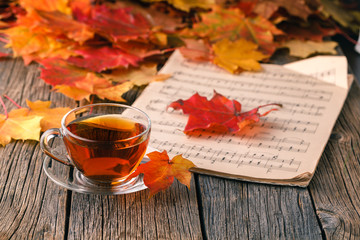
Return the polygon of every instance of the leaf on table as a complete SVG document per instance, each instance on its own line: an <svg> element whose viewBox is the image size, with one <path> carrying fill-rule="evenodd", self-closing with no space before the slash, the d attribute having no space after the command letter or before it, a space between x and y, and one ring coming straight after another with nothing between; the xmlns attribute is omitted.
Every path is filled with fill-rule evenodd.
<svg viewBox="0 0 360 240"><path fill-rule="evenodd" d="M77 21L73 19L71 15L69 15L59 12L35 11L41 17L38 23L38 27L42 26L41 27L48 30L49 33L54 34L58 36L65 34L68 38L73 40L77 42L81 45L86 41L94 37L94 32L90 28L90 27L83 23Z"/></svg>
<svg viewBox="0 0 360 240"><path fill-rule="evenodd" d="M91 11L93 4L92 5L93 1L91 0L78 0L74 1L70 1L69 4L70 9L71 7L72 12L80 11L85 15L89 15Z"/></svg>
<svg viewBox="0 0 360 240"><path fill-rule="evenodd" d="M131 1L117 1L114 6L114 8L130 8L134 12L142 14L143 16L147 18L153 27L159 29L163 30L167 32L175 32L175 30L179 28L184 28L185 24L182 19L184 15L178 11L172 8L168 7L164 9L154 4L149 5L151 6L144 6L135 2Z"/></svg>
<svg viewBox="0 0 360 240"><path fill-rule="evenodd" d="M152 152L146 155L149 157L150 161L146 163L139 165L135 172L131 174L128 178L129 179L133 178L141 174L144 174L144 184L149 188L150 192L150 197L157 193L166 189L171 186L175 177L181 183L185 185L190 189L191 173L189 169L196 166L189 160L184 158L180 155L175 156L171 160L165 150L162 152Z"/></svg>
<svg viewBox="0 0 360 240"><path fill-rule="evenodd" d="M7 48L11 47L13 51L14 57L23 56L24 60L27 59L26 63L34 59L53 57L67 58L73 54L73 52L69 50L69 44L57 40L54 36L47 34L39 33L31 31L28 27L20 26L15 27L4 30L9 39L9 44L6 45Z"/></svg>
<svg viewBox="0 0 360 240"><path fill-rule="evenodd" d="M24 8L29 11L29 10L33 9L51 12L59 11L59 12L67 14L71 14L71 9L68 4L69 4L69 0L23 0L19 0L19 4Z"/></svg>
<svg viewBox="0 0 360 240"><path fill-rule="evenodd" d="M121 102L126 102L126 100L122 98L122 95L133 87L134 85L132 82L128 81L121 83L114 86L102 87L95 87L92 91L88 91L74 87L66 85L56 85L54 88L55 91L63 94L75 100L79 101L84 99L89 100L90 100L90 96L93 94L98 96L99 98L104 99Z"/></svg>
<svg viewBox="0 0 360 240"><path fill-rule="evenodd" d="M41 128L40 126L40 122L42 118L41 116L11 116L11 111L8 118L4 115L0 113L0 144L3 146L11 142L11 139L20 140L39 140L40 132Z"/></svg>
<svg viewBox="0 0 360 240"><path fill-rule="evenodd" d="M85 99L89 100L92 93L88 91L74 87L73 87L66 85L60 85L62 84L54 86L53 90L60 93L64 94L64 95L77 101L81 101L81 100Z"/></svg>
<svg viewBox="0 0 360 240"><path fill-rule="evenodd" d="M10 111L7 115L0 114L0 144L4 146L9 143L11 139L20 140L25 140L29 139L34 140L39 140L40 132L45 131L51 128L59 128L61 125L61 120L66 113L72 109L65 107L50 108L51 101L42 101L38 100L34 102L27 100L26 101L29 108L23 108L17 105L20 108ZM6 108L4 104L5 111L6 113Z"/></svg>
<svg viewBox="0 0 360 240"><path fill-rule="evenodd" d="M44 68L42 68L40 77L47 83L52 85L56 91L61 93L76 100L89 99L90 95L94 94L102 98L115 101L125 101L121 96L135 85L142 85L147 84L153 81L161 81L167 79L170 75L162 74L157 75L156 65L152 64L143 64L138 68L133 68L125 69L121 68L115 69L110 73L106 73L99 75L85 69L70 65L67 61L60 59L48 59L40 61Z"/></svg>
<svg viewBox="0 0 360 240"><path fill-rule="evenodd" d="M141 39L148 39L151 33L152 26L148 19L140 13L136 13L132 12L130 8L111 8L106 5L95 5L91 10L89 15L84 14L84 12L79 11L74 11L75 18L79 21L85 23L91 27L96 33L106 38L111 42L124 41L134 40Z"/></svg>
<svg viewBox="0 0 360 240"><path fill-rule="evenodd" d="M84 90L90 93L93 93L95 88L100 87L104 88L107 87L111 87L112 83L108 80L104 78L100 77L94 73L84 69L68 64L65 60L59 59L45 59L40 62L44 68L41 69L41 73L40 78L44 80L45 82L54 86L61 85L65 85L76 88Z"/></svg>
<svg viewBox="0 0 360 240"><path fill-rule="evenodd" d="M337 54L337 52L335 48L338 46L337 42L332 41L328 41L320 42L308 41L292 40L287 42L283 43L283 47L289 48L290 52L290 55L293 56L304 58L316 53L331 54Z"/></svg>
<svg viewBox="0 0 360 240"><path fill-rule="evenodd" d="M51 102L52 101L42 101L38 100L34 102L32 102L28 100L26 100L27 104L30 109L27 115L28 116L38 116L42 117L40 124L41 126L41 131L45 131L51 128L60 128L61 126L61 120L65 114L71 110L70 108L66 107L50 108Z"/></svg>
<svg viewBox="0 0 360 240"><path fill-rule="evenodd" d="M214 56L213 62L217 65L223 68L232 73L238 73L245 70L248 71L253 71L260 70L261 67L258 61L262 60L268 57L257 50L258 46L252 42L248 41L244 39L240 39L234 42L232 42L227 39L223 39L213 45Z"/></svg>
<svg viewBox="0 0 360 240"><path fill-rule="evenodd" d="M9 24L5 22L0 20L0 29L6 28L9 27Z"/></svg>
<svg viewBox="0 0 360 240"><path fill-rule="evenodd" d="M264 113L260 113L257 111L261 108L273 105L281 108L281 104L269 104L260 106L252 110L245 112L241 112L241 104L237 101L228 99L215 91L214 90L214 95L210 101L205 97L201 96L197 93L190 97L189 99L185 100L180 99L172 103L167 107L176 110L182 109L183 113L189 115L188 121L183 132L189 134L195 130L201 129L219 132L229 132L233 133L241 130L246 126L258 122L261 116L265 116L272 111L279 109L275 108L271 109Z"/></svg>
<svg viewBox="0 0 360 240"><path fill-rule="evenodd" d="M215 0L166 0L166 2L167 2L175 7L175 8L188 12L193 8L199 8L208 9L212 7L215 3ZM145 2L160 2L164 0L162 0L142 0Z"/></svg>
<svg viewBox="0 0 360 240"><path fill-rule="evenodd" d="M186 37L196 37L209 39L210 43L214 43L225 38L234 41L243 38L249 41L256 43L263 52L270 55L276 50L277 45L274 41L274 35L279 35L284 33L280 30L268 20L261 16L251 17L246 17L244 13L238 8L226 9L215 6L210 13L201 13L201 22L195 23L192 29L187 29L182 32L182 35Z"/></svg>
<svg viewBox="0 0 360 240"><path fill-rule="evenodd" d="M125 42L118 42L113 46L120 49L125 52L129 54L134 55L141 59L155 55L159 54L163 54L169 51L168 49L163 50L159 49L154 46L154 44L147 42L149 43L138 41L129 41Z"/></svg>
<svg viewBox="0 0 360 240"><path fill-rule="evenodd" d="M92 71L99 72L109 69L120 67L137 66L139 62L143 59L135 55L130 54L120 49L106 46L104 46L99 48L89 47L78 49L73 52L81 56L77 57L70 57L67 61L72 64L76 66L85 68Z"/></svg>

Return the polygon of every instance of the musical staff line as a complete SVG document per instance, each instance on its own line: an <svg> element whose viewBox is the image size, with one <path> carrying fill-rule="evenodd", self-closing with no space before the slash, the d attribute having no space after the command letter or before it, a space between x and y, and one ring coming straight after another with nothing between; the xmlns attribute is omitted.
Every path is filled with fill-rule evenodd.
<svg viewBox="0 0 360 240"><path fill-rule="evenodd" d="M277 82L285 84L291 83L296 84L301 84L305 85L314 86L328 85L328 83L318 80L317 77L326 77L331 78L334 71L330 71L324 72L320 74L306 75L294 72L287 70L283 70L277 73L271 72L267 72L265 71L254 74L254 73L245 72L241 73L244 79L249 78L246 80L252 81L255 79L261 80L263 82L273 82L271 83ZM200 75L197 75L180 71L176 71L173 75L182 75L193 78L206 78L208 82L213 82L219 84L224 84L231 85L236 84L240 81L236 78L232 79L230 78L226 80L218 77L212 77Z"/></svg>
<svg viewBox="0 0 360 240"><path fill-rule="evenodd" d="M195 138L200 139L204 139L209 142L212 142L216 144L225 143L230 146L244 146L250 148L275 149L279 151L300 152L305 153L309 149L310 143L299 138L280 138L265 132L261 133L257 133L252 135L248 134L221 134L213 132L209 132L205 130L198 130L187 136L188 139ZM172 125L168 122L154 122L155 127L153 127L152 131L158 133L164 133L173 135L184 136L182 130L185 125L179 122Z"/></svg>
<svg viewBox="0 0 360 240"><path fill-rule="evenodd" d="M150 145L158 149L170 149L167 153L174 154L181 154L185 157L195 162L200 169L203 164L214 164L224 162L233 166L233 167L240 168L243 166L247 166L265 169L267 173L274 171L297 172L300 166L301 162L292 158L283 158L279 157L279 154L264 153L258 152L248 151L244 153L240 153L236 151L226 150L215 150L210 147L191 145L182 143L182 144L175 143L165 140L151 139ZM205 160L208 163L204 163Z"/></svg>
<svg viewBox="0 0 360 240"><path fill-rule="evenodd" d="M295 114L313 116L322 116L325 109L325 106L312 103L311 104L307 103L295 103L287 101L282 101L278 103L282 103L283 107L280 112L286 113L290 113L293 115ZM264 105L269 104L275 102L275 100L267 100L259 98L240 97L233 95L227 95L226 97L230 99L236 99L242 104L243 108L252 109L256 108L260 105ZM170 102L168 101L156 99L157 100L151 100L146 106L146 110L159 111L157 112L162 113L166 110L167 106ZM186 89L186 93L176 92L179 94L179 98L183 98L183 99L187 98L192 94L190 93L195 91L188 89ZM160 90L162 94L169 96L174 96L165 89L169 89L166 87L164 87ZM201 95L206 96L206 95L210 96L209 93L204 94L204 92L200 92ZM185 90L183 87L179 91ZM189 90L191 92L187 92Z"/></svg>
<svg viewBox="0 0 360 240"><path fill-rule="evenodd" d="M323 101L327 102L331 100L333 94L329 91L321 90L313 90L312 88L292 87L285 85L272 85L261 83L255 83L239 82L236 84L232 85L216 84L212 84L207 81L206 84L209 88L216 89L225 89L229 90L229 86L231 91L235 92L245 92L249 93L249 92L258 94L279 95L295 98L306 99L310 99L319 101ZM204 86L205 83L201 82L192 82L191 78L178 78L175 74L172 78L168 79L169 82L173 81L179 83L184 83L191 84L199 86Z"/></svg>

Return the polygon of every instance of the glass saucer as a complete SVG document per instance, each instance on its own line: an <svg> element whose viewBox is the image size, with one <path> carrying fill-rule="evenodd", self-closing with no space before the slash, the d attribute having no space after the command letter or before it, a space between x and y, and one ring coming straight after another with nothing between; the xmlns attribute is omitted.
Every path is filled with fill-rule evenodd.
<svg viewBox="0 0 360 240"><path fill-rule="evenodd" d="M117 195L133 193L139 191L143 190L147 188L144 183L142 176L137 177L130 180L124 183L117 185L112 185L97 183L88 179L79 171L75 168L64 165L53 159L47 156L46 156L43 162L43 169L47 176L56 184L69 190L81 193L93 194L110 195ZM140 164L142 164L150 160L145 156ZM154 148L148 147L146 154L155 150ZM70 169L67 173L66 169Z"/></svg>

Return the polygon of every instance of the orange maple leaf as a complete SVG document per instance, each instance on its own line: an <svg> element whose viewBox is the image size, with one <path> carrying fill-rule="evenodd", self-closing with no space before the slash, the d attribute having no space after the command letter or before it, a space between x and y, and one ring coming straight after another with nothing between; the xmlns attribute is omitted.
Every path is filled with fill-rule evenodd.
<svg viewBox="0 0 360 240"><path fill-rule="evenodd" d="M20 5L26 9L29 10L35 9L40 10L51 12L59 11L60 12L68 14L71 14L71 8L67 5L69 4L69 0L35 0L37 1L31 0L19 0Z"/></svg>
<svg viewBox="0 0 360 240"><path fill-rule="evenodd" d="M185 185L190 189L191 173L189 169L196 166L189 160L184 158L180 155L175 156L171 161L166 151L165 150L162 152L152 152L146 155L150 158L150 161L144 164L141 164L136 170L136 171L129 176L128 179L134 178L140 174L144 174L144 184L149 188L150 192L150 197L157 193L170 187L174 180L175 177L179 182Z"/></svg>

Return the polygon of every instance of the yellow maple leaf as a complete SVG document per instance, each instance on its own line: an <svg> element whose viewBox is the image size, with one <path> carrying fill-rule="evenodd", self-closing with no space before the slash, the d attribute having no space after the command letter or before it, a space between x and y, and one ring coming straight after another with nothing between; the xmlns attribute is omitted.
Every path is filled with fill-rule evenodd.
<svg viewBox="0 0 360 240"><path fill-rule="evenodd" d="M40 132L41 128L40 126L40 122L42 118L41 116L20 116L20 113L19 116L11 117L11 113L7 119L5 115L0 114L0 145L4 146L9 143L10 143L11 139L20 140L39 140Z"/></svg>
<svg viewBox="0 0 360 240"><path fill-rule="evenodd" d="M40 124L41 126L41 131L45 131L51 128L60 128L61 126L61 120L65 114L71 110L70 108L66 107L50 108L51 102L52 101L42 101L38 100L34 102L32 102L28 100L26 100L27 104L28 105L30 109L28 113L28 116L38 116L42 117Z"/></svg>
<svg viewBox="0 0 360 240"><path fill-rule="evenodd" d="M254 43L244 39L240 39L234 42L227 39L222 39L224 40L219 41L212 46L214 53L214 57L213 62L217 65L223 68L232 73L238 73L244 70L249 71L253 71L260 70L261 66L258 61L262 60L268 57L257 50L258 46Z"/></svg>
<svg viewBox="0 0 360 240"><path fill-rule="evenodd" d="M28 10L31 9L46 11L50 12L57 11L67 14L71 14L71 9L69 6L69 0L20 0L19 2L21 6Z"/></svg>
<svg viewBox="0 0 360 240"><path fill-rule="evenodd" d="M116 85L116 86L104 88L98 88L94 90L94 94L103 99L105 98L109 100L117 101L122 102L127 102L122 97L123 94L131 89L134 85L132 82L128 81L121 84Z"/></svg>

